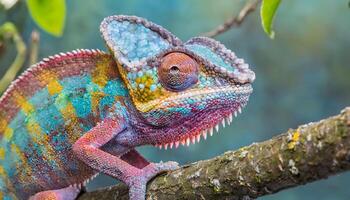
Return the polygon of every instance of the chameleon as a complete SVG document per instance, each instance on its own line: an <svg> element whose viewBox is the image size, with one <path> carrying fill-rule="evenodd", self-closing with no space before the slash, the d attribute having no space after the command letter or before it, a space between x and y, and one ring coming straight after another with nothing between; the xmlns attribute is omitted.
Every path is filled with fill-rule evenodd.
<svg viewBox="0 0 350 200"><path fill-rule="evenodd" d="M139 154L135 148L142 145L150 145L166 149L197 142L218 130L220 122L224 126L245 107L252 92L252 84L256 75L245 62L216 40L204 37L195 37L184 42L159 25L137 16L115 15L104 18L100 26L100 31L108 49L109 53L99 50L80 49L51 56L30 67L12 82L0 99L0 198L5 200L14 199L76 199L87 182L98 174L102 173L120 180L128 186L130 199L135 200L145 199L147 182L159 173L178 168L178 164L172 161L157 163L149 162Z"/></svg>

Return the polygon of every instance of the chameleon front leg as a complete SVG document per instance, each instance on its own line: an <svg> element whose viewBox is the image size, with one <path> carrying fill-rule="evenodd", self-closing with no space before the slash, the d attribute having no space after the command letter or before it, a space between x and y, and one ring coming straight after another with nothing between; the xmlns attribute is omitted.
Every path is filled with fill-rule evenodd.
<svg viewBox="0 0 350 200"><path fill-rule="evenodd" d="M141 200L145 199L147 181L157 174L163 171L175 169L178 165L174 162L159 163L148 163L134 150L129 151L129 152L121 157L117 155L113 155L101 149L102 146L114 138L119 133L125 129L125 120L121 119L107 119L93 128L79 139L76 142L73 146L73 150L77 157L94 169L98 171L116 178L127 184L129 187L130 200Z"/></svg>
<svg viewBox="0 0 350 200"><path fill-rule="evenodd" d="M145 167L151 163L149 162L144 158L134 149L131 150L127 152L128 153L122 155L121 158L121 159L138 168L141 169Z"/></svg>
<svg viewBox="0 0 350 200"><path fill-rule="evenodd" d="M146 194L146 188L147 182L158 174L165 171L174 170L178 168L178 163L171 161L163 163L150 163L144 158L135 150L133 149L127 153L122 156L121 159L136 167L137 167L143 171L143 176L139 177L133 177L132 179L134 186L136 185L136 187L131 187L129 189L129 195L131 200L136 199L144 199L144 198Z"/></svg>

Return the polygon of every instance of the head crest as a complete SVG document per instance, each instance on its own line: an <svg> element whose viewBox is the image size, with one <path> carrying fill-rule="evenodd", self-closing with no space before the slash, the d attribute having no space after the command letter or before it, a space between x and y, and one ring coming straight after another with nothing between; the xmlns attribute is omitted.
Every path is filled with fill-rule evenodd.
<svg viewBox="0 0 350 200"><path fill-rule="evenodd" d="M112 16L105 18L101 24L100 29L103 37L106 42L109 49L113 52L116 59L128 68L132 68L144 64L146 60L172 47L181 45L183 43L178 38L165 29L160 26L141 18L134 16L129 16L119 15L117 16Z"/></svg>

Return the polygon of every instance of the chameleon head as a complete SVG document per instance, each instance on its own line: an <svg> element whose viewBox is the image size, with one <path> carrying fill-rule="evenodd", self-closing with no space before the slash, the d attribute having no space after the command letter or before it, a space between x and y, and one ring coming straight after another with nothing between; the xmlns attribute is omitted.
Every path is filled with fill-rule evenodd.
<svg viewBox="0 0 350 200"><path fill-rule="evenodd" d="M200 37L193 38L184 43L166 30L159 26L143 19L131 16L112 16L105 19L101 25L101 32L108 46L113 53L117 61L119 71L129 91L133 106L139 117L133 124L134 128L143 134L142 138L149 138L149 144L160 146L171 147L198 141L201 135L206 138L207 134L212 134L214 128L220 123L230 123L232 119L247 103L249 96L252 92L251 84L255 78L254 72L250 70L248 64L245 64L243 59L237 58L233 52L227 49L220 43L210 38Z"/></svg>

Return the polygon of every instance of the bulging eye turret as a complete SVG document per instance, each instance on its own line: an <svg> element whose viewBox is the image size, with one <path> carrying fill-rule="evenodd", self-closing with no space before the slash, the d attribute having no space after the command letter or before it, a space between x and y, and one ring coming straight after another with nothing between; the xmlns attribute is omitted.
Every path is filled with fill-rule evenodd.
<svg viewBox="0 0 350 200"><path fill-rule="evenodd" d="M167 89L173 91L181 91L186 89L198 82L199 64L187 54L179 52L174 52L166 55L162 58L161 63L158 69L158 73L159 79L162 85Z"/></svg>

